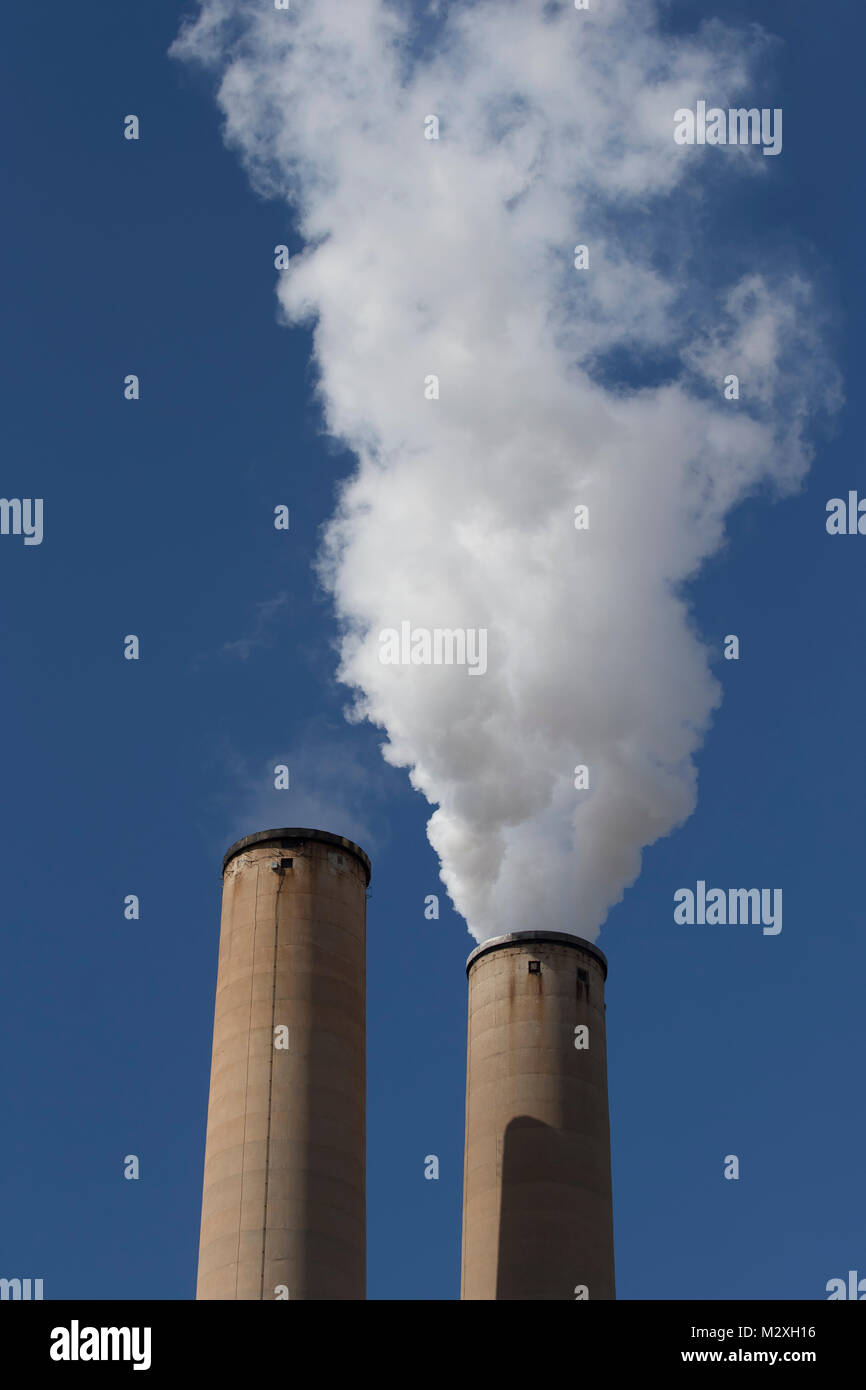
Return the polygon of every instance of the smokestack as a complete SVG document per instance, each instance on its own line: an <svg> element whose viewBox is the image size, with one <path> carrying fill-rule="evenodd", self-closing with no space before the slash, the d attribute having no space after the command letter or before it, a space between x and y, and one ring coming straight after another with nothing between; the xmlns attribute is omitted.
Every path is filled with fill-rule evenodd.
<svg viewBox="0 0 866 1390"><path fill-rule="evenodd" d="M463 1224L462 1300L609 1300L615 1298L604 991L608 963L601 950L582 938L553 931L524 931L489 939L471 953L467 962L469 993Z"/></svg>
<svg viewBox="0 0 866 1390"><path fill-rule="evenodd" d="M365 911L371 861L355 843L325 831L294 828L263 831L232 844L223 861L223 896L206 1145L197 1300L364 1300L365 1291Z"/></svg>

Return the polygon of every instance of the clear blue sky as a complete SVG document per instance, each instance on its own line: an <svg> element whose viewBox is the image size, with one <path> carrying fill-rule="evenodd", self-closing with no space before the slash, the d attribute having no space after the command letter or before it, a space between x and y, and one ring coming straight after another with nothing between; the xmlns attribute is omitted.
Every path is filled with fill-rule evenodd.
<svg viewBox="0 0 866 1390"><path fill-rule="evenodd" d="M448 1300L458 1297L465 1049L465 958L474 943L453 913L425 921L424 895L442 890L424 828L429 808L379 756L376 731L346 725L334 676L334 624L310 572L318 531L352 462L321 437L305 333L276 323L273 245L298 244L284 208L257 200L221 136L208 84L165 56L183 11L175 1L48 3L9 6L3 20L3 496L45 498L45 542L36 548L0 537L4 725L2 871L0 1276L43 1277L46 1297L191 1299L194 1293L223 849L238 836L275 824L307 824L319 798L330 829L357 837L375 864L368 921L369 1297ZM785 108L785 150L771 178L727 187L708 219L708 258L798 244L837 317L832 343L849 396L835 437L820 444L807 488L791 501L751 501L731 518L729 543L692 588L697 623L709 642L740 634L742 660L717 663L725 698L700 758L700 806L685 827L647 852L642 876L608 920L599 942L609 957L608 1029L618 1293L621 1298L823 1298L826 1280L866 1266L862 1041L866 946L861 898L863 872L865 537L827 537L825 501L865 485L862 66L866 15L845 0L727 0L725 18L761 21L781 38L764 103ZM671 895L700 878L721 886L782 886L783 933L676 926ZM289 762L298 794L267 793L274 762ZM711 4L675 3L670 23L688 28ZM289 536L269 527L278 502L293 511ZM143 139L123 141L122 118L140 113ZM142 660L122 660L124 634L141 635ZM125 373L141 375L142 400L122 400ZM141 896L141 920L123 920L125 894ZM123 1157L140 1156L141 1180L123 1180ZM741 1157L740 1181L722 1179L727 1153ZM424 1181L424 1156L439 1155L441 1180Z"/></svg>

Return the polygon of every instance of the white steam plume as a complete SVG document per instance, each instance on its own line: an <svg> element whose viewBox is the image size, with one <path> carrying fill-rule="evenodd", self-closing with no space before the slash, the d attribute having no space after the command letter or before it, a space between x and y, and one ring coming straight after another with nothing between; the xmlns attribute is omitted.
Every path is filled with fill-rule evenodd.
<svg viewBox="0 0 866 1390"><path fill-rule="evenodd" d="M725 514L762 483L781 493L796 488L810 461L803 430L834 390L819 355L809 286L774 269L774 248L722 290L709 288L713 231L702 223L701 180L709 169L743 179L773 176L761 149L678 147L672 113L706 98L711 104L760 106L753 71L768 42L754 26L744 35L713 22L688 39L662 32L656 0L608 0L587 12L538 0L501 0L425 7L438 32L418 31L410 8L372 0L293 0L290 13L247 0L204 0L173 51L216 70L227 142L240 153L258 191L290 200L306 248L280 277L278 295L288 321L312 323L326 427L359 458L326 535L322 567L343 631L340 678L356 690L356 712L387 731L384 753L437 808L428 826L449 894L477 938L542 925L592 936L640 870L641 851L687 818L696 804L695 754L720 695L681 589L723 540ZM488 629L488 672L472 679L464 667L382 665L378 635L406 620L415 627ZM740 376L742 400L722 399L726 374ZM654 372L649 385L626 385L635 362ZM590 269L573 268L573 247L589 245ZM574 790L575 765L589 766L590 790ZM590 507L590 530L574 529L575 505ZM440 117L440 140L424 139L425 117ZM425 377L439 376L441 398L425 399Z"/></svg>

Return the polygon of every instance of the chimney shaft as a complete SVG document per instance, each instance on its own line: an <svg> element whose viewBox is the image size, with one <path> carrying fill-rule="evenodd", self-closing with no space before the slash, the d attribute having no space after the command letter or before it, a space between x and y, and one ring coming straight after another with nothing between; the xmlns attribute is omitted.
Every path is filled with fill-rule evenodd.
<svg viewBox="0 0 866 1390"><path fill-rule="evenodd" d="M198 1300L361 1300L365 1298L365 912L370 865L365 853L349 841L316 829L280 829L252 835L232 846L223 860L224 881L207 1132L197 1293Z"/></svg>
<svg viewBox="0 0 866 1390"><path fill-rule="evenodd" d="M609 1300L615 1298L604 991L608 963L593 944L565 933L529 931L494 938L480 945L468 958L469 1004L463 1222L462 1298L466 1300Z"/></svg>

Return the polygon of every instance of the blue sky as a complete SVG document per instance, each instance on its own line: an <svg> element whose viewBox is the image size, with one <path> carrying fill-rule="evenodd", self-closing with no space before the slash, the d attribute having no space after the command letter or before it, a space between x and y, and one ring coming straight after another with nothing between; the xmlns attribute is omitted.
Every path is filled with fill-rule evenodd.
<svg viewBox="0 0 866 1390"><path fill-rule="evenodd" d="M0 995L4 1137L0 1166L0 1276L43 1277L46 1297L191 1299L194 1293L223 850L238 836L275 824L307 824L319 805L328 829L355 837L374 860L368 920L368 1208L369 1298L452 1299L458 1297L465 1049L465 958L474 944L456 914L424 920L424 896L442 889L425 829L429 806L378 753L381 734L343 719L346 692L334 683L336 624L311 571L318 535L353 459L322 436L306 331L277 324L272 246L300 244L285 207L255 197L235 156L224 149L208 82L165 56L183 11L176 3L64 5L56 1L5 15L3 57L6 307L3 337L4 496L45 498L45 542L36 548L1 537L4 680L3 944ZM861 376L865 362L859 61L866 29L859 7L751 0L724 6L728 21L758 19L780 37L762 103L785 108L785 146L770 180L719 189L707 232L708 259L795 246L820 286L848 396L834 436L821 438L806 487L783 503L754 497L731 516L727 544L690 588L697 628L719 653L726 632L741 636L741 661L715 663L725 696L699 758L700 796L691 820L645 853L642 876L611 914L598 942L609 957L608 1034L618 1295L622 1298L823 1298L826 1280L866 1266L862 1161L866 1132L859 1073L866 952L862 928L864 538L826 535L826 500L865 486ZM673 923L673 891L702 879L718 886L782 886L785 928L773 938L752 927L683 927ZM672 4L671 29L689 28L709 5ZM289 762L297 792L269 792L269 769ZM268 520L277 502L291 506L291 532L275 532ZM125 113L141 113L142 140L122 140ZM122 660L124 634L141 635L141 661ZM141 401L122 400L125 373L141 375ZM125 894L141 896L141 920L123 920ZM141 1180L123 1180L123 1157L140 1156ZM740 1156L740 1181L722 1179L728 1153ZM424 1181L424 1158L439 1155L440 1181Z"/></svg>

